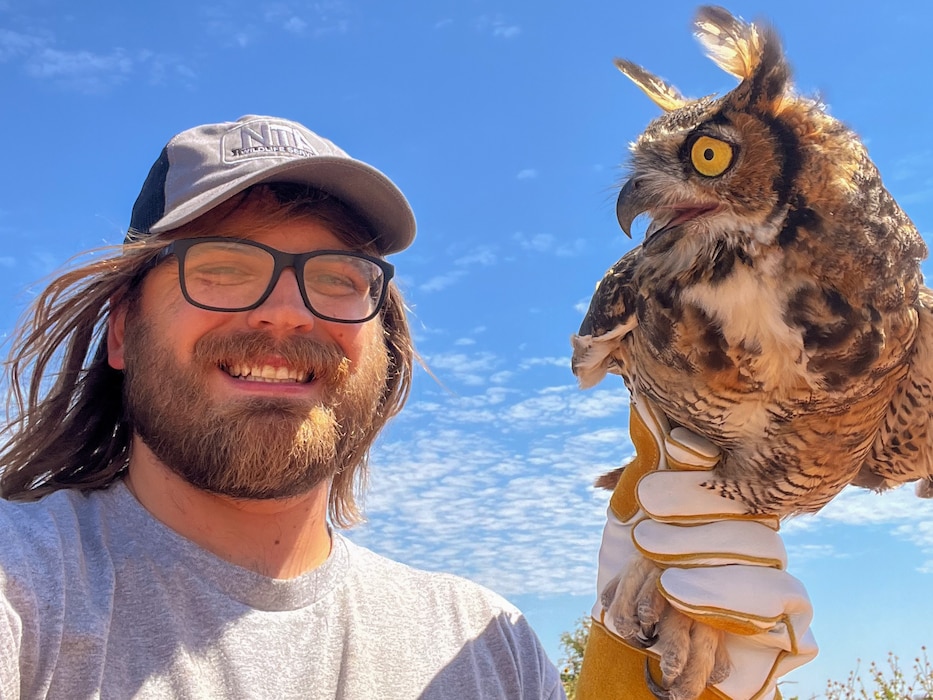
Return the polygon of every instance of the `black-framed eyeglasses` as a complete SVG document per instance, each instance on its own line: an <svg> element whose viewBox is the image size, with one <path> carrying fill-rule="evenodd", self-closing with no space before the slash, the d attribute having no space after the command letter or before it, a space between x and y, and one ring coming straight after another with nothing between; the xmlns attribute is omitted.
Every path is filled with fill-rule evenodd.
<svg viewBox="0 0 933 700"><path fill-rule="evenodd" d="M388 285L394 274L394 266L384 260L358 252L337 250L320 250L302 253L287 253L255 241L226 237L204 237L172 241L152 261L153 267L172 254L178 259L180 285L183 296L192 305L206 310L230 312L247 311L258 307L270 296L284 269L294 269L303 301L310 312L320 319L342 323L361 323L372 319L379 313L385 301Z"/></svg>

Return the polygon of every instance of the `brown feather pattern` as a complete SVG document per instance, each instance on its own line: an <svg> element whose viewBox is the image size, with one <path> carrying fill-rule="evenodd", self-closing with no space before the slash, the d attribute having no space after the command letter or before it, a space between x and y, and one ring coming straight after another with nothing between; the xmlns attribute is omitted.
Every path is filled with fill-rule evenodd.
<svg viewBox="0 0 933 700"><path fill-rule="evenodd" d="M786 515L820 509L848 483L879 489L933 476L933 294L924 287L919 265L927 250L913 223L892 198L858 136L814 100L795 94L777 36L769 26L745 24L720 8L702 8L697 16L697 33L716 64L741 79L737 88L719 98L687 99L662 80L626 61L624 72L667 111L650 124L632 147L631 176L620 195L619 216L624 229L636 214L647 212L653 220L643 243L616 263L599 283L574 344L573 369L583 387L594 385L608 372L621 375L628 387L653 399L672 420L713 440L725 455L707 486L758 511ZM699 172L691 158L713 158L708 143L728 145L732 157L726 170L715 176Z"/></svg>

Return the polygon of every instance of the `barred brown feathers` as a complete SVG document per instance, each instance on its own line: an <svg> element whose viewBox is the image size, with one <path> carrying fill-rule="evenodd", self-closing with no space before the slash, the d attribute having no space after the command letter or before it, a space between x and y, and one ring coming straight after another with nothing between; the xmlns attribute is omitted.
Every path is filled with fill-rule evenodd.
<svg viewBox="0 0 933 700"><path fill-rule="evenodd" d="M933 299L924 285L919 265L927 250L914 225L891 197L857 135L826 112L820 102L795 94L778 37L769 26L744 23L721 8L703 7L697 14L696 33L715 63L741 80L736 88L720 98L685 99L676 88L627 60L616 65L664 111L632 145L631 176L620 192L616 213L627 234L635 217L646 212L653 219L641 245L623 257L600 282L574 344L573 369L583 387L594 385L608 372L622 375L627 385L653 399L675 421L717 442L725 455L709 486L746 502L757 511L786 515L819 509L849 483L880 489L933 476L933 434L930 403L933 392Z"/></svg>

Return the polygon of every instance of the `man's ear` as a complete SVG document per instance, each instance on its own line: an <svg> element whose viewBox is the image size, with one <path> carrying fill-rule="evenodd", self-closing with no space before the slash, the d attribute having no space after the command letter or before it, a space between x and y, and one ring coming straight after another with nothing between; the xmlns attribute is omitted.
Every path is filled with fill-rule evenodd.
<svg viewBox="0 0 933 700"><path fill-rule="evenodd" d="M125 329L127 310L126 300L111 307L107 323L107 339L108 365L115 370L125 370L124 352L125 348Z"/></svg>

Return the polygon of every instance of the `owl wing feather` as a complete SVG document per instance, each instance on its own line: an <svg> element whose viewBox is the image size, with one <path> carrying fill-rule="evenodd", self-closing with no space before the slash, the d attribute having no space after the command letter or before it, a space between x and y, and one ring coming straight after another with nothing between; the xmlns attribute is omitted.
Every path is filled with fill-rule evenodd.
<svg viewBox="0 0 933 700"><path fill-rule="evenodd" d="M608 271L597 285L588 310L578 333L571 338L573 349L571 367L582 388L589 388L600 382L607 373L623 374L623 359L619 353L623 346L621 339L637 327L638 322L635 310L638 291L635 285L634 272L641 250L637 247L625 255Z"/></svg>
<svg viewBox="0 0 933 700"><path fill-rule="evenodd" d="M933 477L933 291L925 288L920 291L917 307L918 317L917 335L910 356L908 374L899 384L874 442L870 453L853 484L862 487L881 490L919 479L918 494L928 497Z"/></svg>

